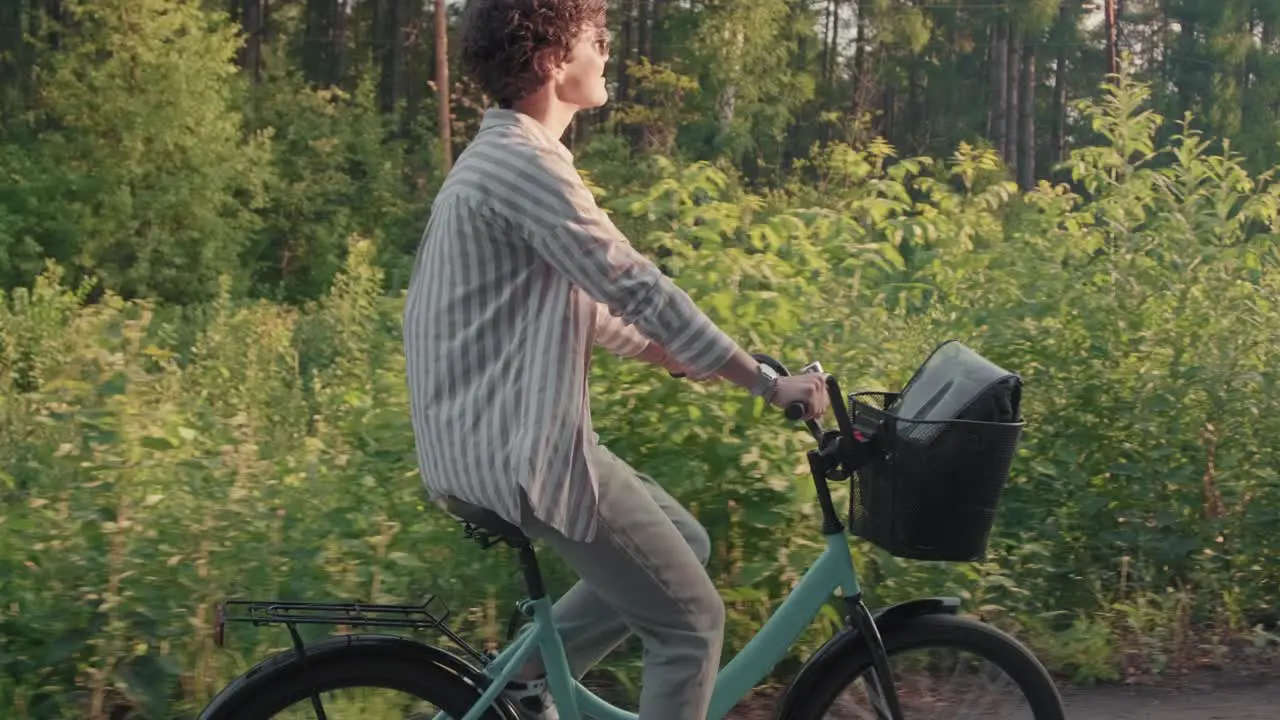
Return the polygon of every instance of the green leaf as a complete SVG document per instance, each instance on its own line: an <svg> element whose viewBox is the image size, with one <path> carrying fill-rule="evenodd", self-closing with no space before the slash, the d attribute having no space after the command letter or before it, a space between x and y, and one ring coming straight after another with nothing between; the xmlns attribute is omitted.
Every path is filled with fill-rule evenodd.
<svg viewBox="0 0 1280 720"><path fill-rule="evenodd" d="M146 436L140 442L141 446L150 450L163 451L170 450L177 446L176 442L170 438L163 436Z"/></svg>

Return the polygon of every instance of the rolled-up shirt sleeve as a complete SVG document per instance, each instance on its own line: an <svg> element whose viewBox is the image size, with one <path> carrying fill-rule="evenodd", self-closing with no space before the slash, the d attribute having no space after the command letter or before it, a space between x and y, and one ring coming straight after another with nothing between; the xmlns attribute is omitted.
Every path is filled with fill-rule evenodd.
<svg viewBox="0 0 1280 720"><path fill-rule="evenodd" d="M608 307L610 313L659 344L695 378L707 378L726 363L736 350L738 345L713 323L683 290L666 277L655 264L635 250L600 207L571 163L547 149L528 153L518 172L529 202L519 216L526 238L538 254L593 298Z"/></svg>
<svg viewBox="0 0 1280 720"><path fill-rule="evenodd" d="M596 343L619 357L632 358L638 355L648 347L651 341L631 325L626 324L618 317L613 315L608 306L603 303L596 302Z"/></svg>

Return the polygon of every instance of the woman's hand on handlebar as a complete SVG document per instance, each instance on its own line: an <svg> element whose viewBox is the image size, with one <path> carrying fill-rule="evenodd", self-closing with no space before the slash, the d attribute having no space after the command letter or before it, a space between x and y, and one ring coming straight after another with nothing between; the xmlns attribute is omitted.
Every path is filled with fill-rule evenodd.
<svg viewBox="0 0 1280 720"><path fill-rule="evenodd" d="M784 376L777 379L776 389L770 401L771 404L784 410L793 404L801 403L807 412L799 419L810 420L821 418L827 411L830 401L826 386L826 375L822 373L807 373L793 376Z"/></svg>

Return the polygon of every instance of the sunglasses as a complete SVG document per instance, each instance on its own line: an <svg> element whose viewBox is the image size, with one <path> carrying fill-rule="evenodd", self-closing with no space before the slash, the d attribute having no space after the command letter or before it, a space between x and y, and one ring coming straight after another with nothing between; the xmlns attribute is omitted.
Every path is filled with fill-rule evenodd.
<svg viewBox="0 0 1280 720"><path fill-rule="evenodd" d="M611 47L612 31L606 27L600 27L596 29L595 37L593 41L593 45L597 52L602 55L608 55Z"/></svg>

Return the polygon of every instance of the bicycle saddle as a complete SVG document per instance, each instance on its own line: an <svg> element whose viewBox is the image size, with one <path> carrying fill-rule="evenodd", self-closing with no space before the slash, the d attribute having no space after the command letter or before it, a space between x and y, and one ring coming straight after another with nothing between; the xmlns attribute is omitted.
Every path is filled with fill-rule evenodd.
<svg viewBox="0 0 1280 720"><path fill-rule="evenodd" d="M464 521L492 534L497 535L512 543L527 543L528 539L520 528L504 519L494 511L465 502L452 496L448 496L445 500L447 510L451 513Z"/></svg>

